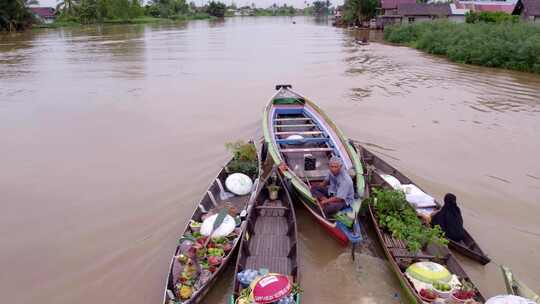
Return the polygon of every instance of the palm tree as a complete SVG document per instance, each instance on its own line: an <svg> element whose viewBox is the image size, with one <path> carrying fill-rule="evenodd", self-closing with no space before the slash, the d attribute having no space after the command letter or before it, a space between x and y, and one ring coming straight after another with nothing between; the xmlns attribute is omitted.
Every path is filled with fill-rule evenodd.
<svg viewBox="0 0 540 304"><path fill-rule="evenodd" d="M78 0L58 0L56 1L60 1L57 5L56 10L58 11L62 10L64 14L71 14L78 3ZM32 0L31 0L29 1L34 1Z"/></svg>
<svg viewBox="0 0 540 304"><path fill-rule="evenodd" d="M0 30L5 29L11 31L24 28L30 25L32 21L32 18L28 8L29 5L39 4L37 0L16 0L0 12Z"/></svg>

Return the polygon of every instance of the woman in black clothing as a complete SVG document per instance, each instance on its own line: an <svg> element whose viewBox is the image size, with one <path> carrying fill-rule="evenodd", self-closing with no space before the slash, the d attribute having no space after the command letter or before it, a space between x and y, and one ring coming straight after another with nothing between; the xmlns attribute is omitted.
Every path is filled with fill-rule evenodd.
<svg viewBox="0 0 540 304"><path fill-rule="evenodd" d="M456 200L456 195L449 193L444 196L444 204L442 208L435 214L431 218L431 226L439 225L445 233L446 237L454 241L459 242L463 240L465 235L463 224L463 220L462 215L460 209L457 205Z"/></svg>

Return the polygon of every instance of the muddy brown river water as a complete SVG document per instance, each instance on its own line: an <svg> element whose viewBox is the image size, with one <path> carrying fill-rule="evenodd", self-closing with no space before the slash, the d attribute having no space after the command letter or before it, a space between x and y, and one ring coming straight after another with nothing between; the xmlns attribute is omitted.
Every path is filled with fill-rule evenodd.
<svg viewBox="0 0 540 304"><path fill-rule="evenodd" d="M3 303L82 303L160 303L166 271L177 238L203 191L228 157L223 143L260 133L260 115L276 83L289 83L320 104L350 137L360 140L439 198L447 192L457 193L467 226L495 263L483 267L462 258L465 268L488 297L505 290L497 263L509 265L521 279L540 292L540 76L457 64L413 50L374 42L365 47L354 44L354 32L335 28L308 18L267 18L230 18L222 22L197 21L184 24L148 25L126 25L45 30L0 37L0 292ZM364 254L353 264L349 249L339 247L302 209L298 210L302 281L305 303L400 303L399 288L384 261ZM230 270L204 303L223 303L233 274Z"/></svg>

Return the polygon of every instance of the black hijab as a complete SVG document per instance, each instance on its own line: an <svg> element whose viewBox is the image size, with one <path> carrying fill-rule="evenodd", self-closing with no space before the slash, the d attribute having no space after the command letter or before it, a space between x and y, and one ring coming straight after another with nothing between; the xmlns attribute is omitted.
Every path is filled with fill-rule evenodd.
<svg viewBox="0 0 540 304"><path fill-rule="evenodd" d="M456 200L456 195L449 193L444 196L444 204L441 210L437 214L433 216L432 221L432 226L439 225L445 233L446 237L453 240L458 242L464 239L464 235L463 220L460 209L457 205Z"/></svg>

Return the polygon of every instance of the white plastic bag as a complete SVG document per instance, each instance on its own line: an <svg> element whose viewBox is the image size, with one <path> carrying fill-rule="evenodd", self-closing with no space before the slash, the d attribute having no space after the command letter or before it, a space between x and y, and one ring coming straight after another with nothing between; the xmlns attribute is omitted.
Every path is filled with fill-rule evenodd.
<svg viewBox="0 0 540 304"><path fill-rule="evenodd" d="M406 184L401 186L402 191L406 194L406 200L410 203L416 208L421 208L432 207L436 206L434 198L429 195L425 193L415 185L411 184Z"/></svg>

